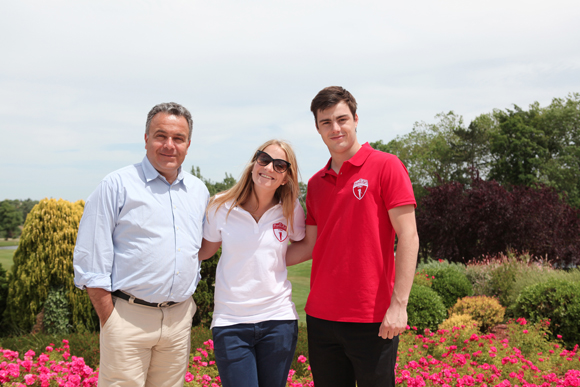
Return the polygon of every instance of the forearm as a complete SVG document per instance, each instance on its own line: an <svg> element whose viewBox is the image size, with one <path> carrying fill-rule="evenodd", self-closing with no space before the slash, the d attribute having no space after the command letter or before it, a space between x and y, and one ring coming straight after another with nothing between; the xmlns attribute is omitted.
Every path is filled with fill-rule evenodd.
<svg viewBox="0 0 580 387"><path fill-rule="evenodd" d="M398 236L398 240L395 264L395 282L393 292L391 298L391 305L397 307L401 307L406 309L408 303L409 295L413 282L416 267L419 244L418 236L416 232L410 232Z"/></svg>
<svg viewBox="0 0 580 387"><path fill-rule="evenodd" d="M292 243L288 248L285 259L286 259L286 266L290 266L298 264L306 261L312 258L312 252L316 241L317 235L317 226L309 225L306 226L305 237L301 241Z"/></svg>
<svg viewBox="0 0 580 387"><path fill-rule="evenodd" d="M98 288L87 288L87 292L92 303L103 326L106 321L110 315L114 307L114 305L112 301L112 297L110 292L104 289Z"/></svg>

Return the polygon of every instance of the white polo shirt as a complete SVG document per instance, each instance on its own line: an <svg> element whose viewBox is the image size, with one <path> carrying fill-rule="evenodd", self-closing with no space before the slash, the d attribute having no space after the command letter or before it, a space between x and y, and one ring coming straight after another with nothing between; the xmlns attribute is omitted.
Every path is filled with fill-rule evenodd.
<svg viewBox="0 0 580 387"><path fill-rule="evenodd" d="M231 207L231 202L225 203L216 213L215 209L210 208L204 227L203 237L210 242L222 242L222 253L217 266L214 301L215 305L211 327L218 326L226 326L243 323L255 323L271 320L297 320L298 316L294 304L291 300L292 287L287 278L285 256L289 240L298 241L305 237L305 219L303 210L297 199L294 208L294 224L291 231L284 216L281 204L276 205L270 209L256 222L251 214L238 206L232 210L226 220L226 215Z"/></svg>

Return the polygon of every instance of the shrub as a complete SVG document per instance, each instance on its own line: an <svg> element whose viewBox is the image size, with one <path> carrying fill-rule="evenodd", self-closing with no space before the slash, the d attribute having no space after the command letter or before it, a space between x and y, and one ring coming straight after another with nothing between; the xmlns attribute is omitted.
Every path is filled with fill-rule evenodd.
<svg viewBox="0 0 580 387"><path fill-rule="evenodd" d="M221 252L221 247L212 258L202 261L201 266L201 278L193 296L197 309L193 319L193 326L204 325L210 326L212 318L214 306L215 279L217 266Z"/></svg>
<svg viewBox="0 0 580 387"><path fill-rule="evenodd" d="M552 279L544 283L539 283L531 286L524 289L516 300L515 311L521 316L527 318L532 322L538 322L542 320L550 320L550 330L554 336L561 335L564 342L570 345L580 342L580 331L577 324L580 320L580 288L580 283Z"/></svg>
<svg viewBox="0 0 580 387"><path fill-rule="evenodd" d="M445 307L447 309L455 304L459 298L473 295L472 285L465 275L465 269L463 265L452 264L448 264L445 262L441 262L436 265L425 265L422 269L428 276L435 276L432 280L432 289L436 291L441 297Z"/></svg>
<svg viewBox="0 0 580 387"><path fill-rule="evenodd" d="M474 328L474 331L478 331L478 326L479 328L480 323L473 319L471 315L467 314L452 314L451 316L439 325L438 329L443 330L451 330L455 327L460 328L465 328L467 329Z"/></svg>
<svg viewBox="0 0 580 387"><path fill-rule="evenodd" d="M471 297L465 297L459 300L454 306L449 309L449 314L467 314L469 315L480 324L482 331L486 332L492 327L502 322L505 314L505 307L501 306L497 299L484 296L475 296Z"/></svg>
<svg viewBox="0 0 580 387"><path fill-rule="evenodd" d="M415 327L420 330L428 329L435 330L440 323L445 319L446 315L445 308L440 296L433 290L427 287L418 285L413 285L411 290L407 309L408 311L408 324Z"/></svg>
<svg viewBox="0 0 580 387"><path fill-rule="evenodd" d="M562 199L557 191L550 187L539 185L534 187L514 186L510 192L496 182L475 179L468 185L452 182L428 189L429 194L423 198L417 213L418 232L421 239L421 255L461 262L488 254L497 254L511 248L521 251L527 251L536 256L547 256L551 262L563 266L580 264L580 215L580 209L573 208Z"/></svg>
<svg viewBox="0 0 580 387"><path fill-rule="evenodd" d="M7 298L8 294L8 284L7 273L0 263L0 331L6 331L4 326L2 317L6 307Z"/></svg>
<svg viewBox="0 0 580 387"><path fill-rule="evenodd" d="M413 283L414 285L418 285L427 287L431 288L432 286L432 282L433 276L428 275L424 270L422 270L415 273Z"/></svg>
<svg viewBox="0 0 580 387"><path fill-rule="evenodd" d="M68 323L78 332L95 331L99 325L98 319L87 294L74 286L73 254L79 223L83 212L84 201L73 203L63 200L43 199L31 211L26 218L19 245L14 255L14 263L9 276L8 300L4 318L13 330L29 331L36 322L36 317L41 311L51 288L63 286L71 311L71 319Z"/></svg>
<svg viewBox="0 0 580 387"><path fill-rule="evenodd" d="M58 287L50 290L44 305L44 314L43 323L45 330L48 334L68 334L70 331L70 306L66 297L66 293L63 287Z"/></svg>

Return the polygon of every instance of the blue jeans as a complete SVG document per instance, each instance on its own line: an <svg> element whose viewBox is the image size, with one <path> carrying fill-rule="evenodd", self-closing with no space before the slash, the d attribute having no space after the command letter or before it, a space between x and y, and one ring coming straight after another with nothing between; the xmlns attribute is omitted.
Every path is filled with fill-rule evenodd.
<svg viewBox="0 0 580 387"><path fill-rule="evenodd" d="M212 328L216 361L223 387L284 387L287 383L288 374L293 358L297 341L298 325L296 320L274 320L250 324L238 324L230 326Z"/></svg>

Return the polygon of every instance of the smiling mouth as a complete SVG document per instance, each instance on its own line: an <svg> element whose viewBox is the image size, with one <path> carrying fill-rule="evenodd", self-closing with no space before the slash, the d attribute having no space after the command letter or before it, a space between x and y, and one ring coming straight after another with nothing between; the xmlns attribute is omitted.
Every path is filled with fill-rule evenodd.
<svg viewBox="0 0 580 387"><path fill-rule="evenodd" d="M259 173L259 176L267 179L273 180L275 179L267 175L265 175L261 173Z"/></svg>

